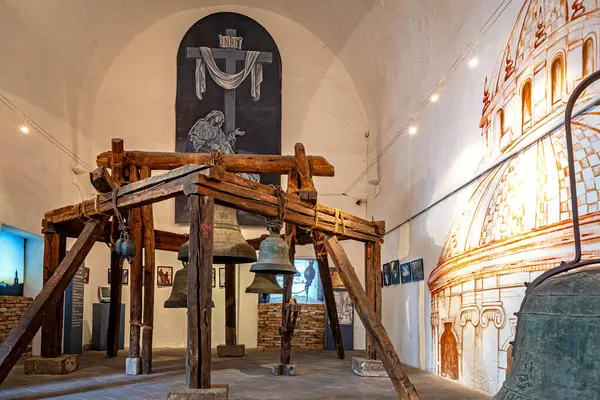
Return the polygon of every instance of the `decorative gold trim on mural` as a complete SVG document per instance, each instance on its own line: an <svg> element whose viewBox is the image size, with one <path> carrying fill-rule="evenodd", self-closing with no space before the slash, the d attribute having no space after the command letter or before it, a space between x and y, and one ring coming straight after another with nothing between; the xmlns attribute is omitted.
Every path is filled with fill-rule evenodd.
<svg viewBox="0 0 600 400"><path fill-rule="evenodd" d="M485 328L488 326L490 317L492 318L494 326L498 329L500 329L504 327L506 320L506 314L501 301L496 302L482 303L481 313L480 320L481 326Z"/></svg>

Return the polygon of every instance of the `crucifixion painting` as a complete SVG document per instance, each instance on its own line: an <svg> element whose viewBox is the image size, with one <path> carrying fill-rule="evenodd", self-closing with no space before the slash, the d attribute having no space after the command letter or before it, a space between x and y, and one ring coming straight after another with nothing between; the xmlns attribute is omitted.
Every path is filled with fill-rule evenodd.
<svg viewBox="0 0 600 400"><path fill-rule="evenodd" d="M211 153L216 152L231 154L240 153L281 154L281 63L278 49L272 38L262 26L248 17L234 13L217 13L205 17L192 26L181 42L178 54L177 100L176 104L177 124L176 151ZM175 221L185 223L189 220L189 210L184 199L176 199ZM264 223L263 218L240 212L238 216L241 225L256 225ZM280 184L279 177L252 175L243 176L266 184Z"/></svg>

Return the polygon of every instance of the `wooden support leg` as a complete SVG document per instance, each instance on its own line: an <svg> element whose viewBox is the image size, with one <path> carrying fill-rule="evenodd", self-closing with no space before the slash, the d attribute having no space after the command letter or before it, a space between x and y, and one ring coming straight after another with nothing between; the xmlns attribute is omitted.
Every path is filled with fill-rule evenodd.
<svg viewBox="0 0 600 400"><path fill-rule="evenodd" d="M60 263L53 275L47 281L41 291L25 312L15 328L9 334L5 341L0 344L0 384L2 383L23 352L31 341L41 326L45 316L54 311L57 303L62 297L66 288L95 242L97 237L101 232L100 223L94 220L87 222L81 234L68 253Z"/></svg>
<svg viewBox="0 0 600 400"><path fill-rule="evenodd" d="M379 323L381 320L382 311L381 292L381 276L380 272L381 258L381 244L373 242L369 242L365 244L365 287L367 296L373 305ZM366 336L366 358L369 359L374 360L378 359L376 346L374 345L372 336L367 331Z"/></svg>
<svg viewBox="0 0 600 400"><path fill-rule="evenodd" d="M142 313L142 250L143 243L142 226L142 212L140 208L136 208L131 211L130 223L131 235L136 247L136 253L132 261L130 269L130 330L129 353L129 358L126 370L126 374L136 375L141 373L140 358L140 329ZM137 181L139 178L136 166L130 166L130 181Z"/></svg>
<svg viewBox="0 0 600 400"><path fill-rule="evenodd" d="M211 385L211 337L212 295L212 258L213 236L214 200L210 197L190 195L191 205L190 230L189 242L190 246L190 259L188 275L188 332L189 388L194 389L209 389Z"/></svg>
<svg viewBox="0 0 600 400"><path fill-rule="evenodd" d="M122 287L123 259L113 250L111 250L110 267L111 268L109 318L107 332L107 357L115 357L118 355L120 331Z"/></svg>
<svg viewBox="0 0 600 400"><path fill-rule="evenodd" d="M147 374L152 373L152 354L153 332L154 302L154 292L155 288L154 284L155 268L155 240L152 204L142 206L143 247L145 254L144 272L143 315L142 352L142 373ZM142 167L140 176L143 179L150 177L150 169L147 167Z"/></svg>
<svg viewBox="0 0 600 400"><path fill-rule="evenodd" d="M326 241L327 250L338 270L339 274L366 329L370 334L379 351L378 353L388 374L394 385L400 399L419 399L419 396L403 369L399 358L384 327L381 323L374 311L373 305L367 296L361 285L357 275L346 254L336 237L332 237Z"/></svg>
<svg viewBox="0 0 600 400"><path fill-rule="evenodd" d="M284 290L282 304L282 318L281 341L281 346L280 363L286 365L291 363L291 350L292 346L291 341L292 335L288 333L287 324L288 326L288 310L292 296L292 288L294 275L286 274L283 280L283 288ZM286 240L289 247L290 262L293 264L295 259L295 241L296 227L290 224L286 224Z"/></svg>
<svg viewBox="0 0 600 400"><path fill-rule="evenodd" d="M236 319L236 310L235 281L236 277L235 268L235 264L226 264L225 267L225 329L226 345L237 345Z"/></svg>
<svg viewBox="0 0 600 400"><path fill-rule="evenodd" d="M343 345L341 332L335 300L329 268L327 253L325 246L325 240L324 235L320 232L314 232L315 237L314 246L320 278L322 283L324 296L328 317L333 339L335 344L338 359L344 359L345 355Z"/></svg>
<svg viewBox="0 0 600 400"><path fill-rule="evenodd" d="M62 352L63 306L64 295L61 295L57 300L54 308L47 313L42 325L41 355L44 357L59 357ZM44 255L43 278L44 286L55 272L66 254L66 237L62 235L54 233L44 233Z"/></svg>

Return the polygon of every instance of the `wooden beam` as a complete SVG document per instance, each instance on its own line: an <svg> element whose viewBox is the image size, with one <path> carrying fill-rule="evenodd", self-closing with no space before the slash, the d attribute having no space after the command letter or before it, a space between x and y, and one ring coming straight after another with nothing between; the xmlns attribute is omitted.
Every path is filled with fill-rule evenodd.
<svg viewBox="0 0 600 400"><path fill-rule="evenodd" d="M120 323L121 310L122 288L123 258L114 251L110 251L110 266L111 270L110 275L110 292L109 317L107 332L107 357L114 357L118 356L119 345Z"/></svg>
<svg viewBox="0 0 600 400"><path fill-rule="evenodd" d="M293 274L285 274L283 277L283 287L284 291L282 301L282 316L281 337L280 362L285 365L290 364L291 358L293 327L290 327L290 318L293 280L294 276ZM295 257L295 241L296 227L291 224L286 224L286 239L289 249L290 262L294 265Z"/></svg>
<svg viewBox="0 0 600 400"><path fill-rule="evenodd" d="M114 189L120 185L113 181L106 167L104 166L100 166L90 173L90 180L93 187L100 193L105 193L110 192Z"/></svg>
<svg viewBox="0 0 600 400"><path fill-rule="evenodd" d="M152 373L152 354L153 338L154 300L155 288L154 284L155 274L155 235L152 204L142 206L143 247L145 252L144 275L144 295L142 346L142 373L147 374ZM147 167L141 167L141 178L146 179L150 177L152 171Z"/></svg>
<svg viewBox="0 0 600 400"><path fill-rule="evenodd" d="M280 155L250 155L228 154L219 154L217 158L219 163L225 167L227 171L234 173L264 173L284 175L288 174L291 169L295 168L295 157ZM141 167L146 165L153 170L172 170L189 164L202 165L215 164L215 154L207 153L180 153L133 151L126 151L123 162ZM335 171L333 166L322 156L306 156L313 176L334 176ZM112 152L104 152L97 156L97 166L112 167Z"/></svg>
<svg viewBox="0 0 600 400"><path fill-rule="evenodd" d="M325 241L327 250L332 259L356 309L358 314L366 329L371 335L378 349L381 360L393 384L400 399L406 399L410 400L419 399L419 395L402 368L402 364L384 327L375 314L373 305L367 296L361 285L357 275L346 254L336 237L332 237Z"/></svg>
<svg viewBox="0 0 600 400"><path fill-rule="evenodd" d="M236 285L236 277L235 264L226 264L225 267L225 336L226 340L225 341L226 345L236 345L237 343L236 310L236 295L235 291Z"/></svg>
<svg viewBox="0 0 600 400"><path fill-rule="evenodd" d="M345 353L343 345L341 332L332 284L328 261L327 252L325 245L325 238L323 234L319 232L314 232L314 248L317 261L319 274L323 288L324 297L329 323L331 330L333 339L336 349L337 356L340 360L345 358Z"/></svg>
<svg viewBox="0 0 600 400"><path fill-rule="evenodd" d="M294 148L295 150L296 167L300 182L299 195L300 199L314 203L317 201L317 193L312 178L312 173L305 151L304 145L301 143L297 143Z"/></svg>
<svg viewBox="0 0 600 400"><path fill-rule="evenodd" d="M117 201L120 209L124 210L174 197L182 193L204 195L215 198L220 204L274 218L279 215L280 200L277 189L245 179L227 172L223 181L218 181L196 172L205 167L197 166L187 166L158 176L136 182L120 188ZM360 218L345 214L340 218L338 210L317 205L316 209L310 203L299 200L287 195L286 210L283 217L284 221L326 233L342 235L348 238L365 242L372 241L383 241L382 234L378 229L381 224L366 221L359 223ZM44 217L51 223L57 224L75 220L84 215L93 217L101 213L112 214L112 201L110 193L98 196L97 202L93 199L74 205L47 212Z"/></svg>
<svg viewBox="0 0 600 400"><path fill-rule="evenodd" d="M110 291L109 318L107 332L107 355L115 358L118 354L119 346L121 307L123 259L116 252L113 247L111 248L110 265L111 270ZM123 140L118 138L112 138L112 158L111 178L115 185L120 185L123 180L123 169L124 147ZM117 219L114 215L111 222L111 238L116 241L118 236L118 224ZM112 196L109 192L103 196Z"/></svg>
<svg viewBox="0 0 600 400"><path fill-rule="evenodd" d="M201 388L206 389L211 388L211 334L212 298L212 260L214 209L214 200L205 196L191 196L190 239L190 260L188 272L188 331L189 387L193 389Z"/></svg>
<svg viewBox="0 0 600 400"><path fill-rule="evenodd" d="M58 301L63 295L66 288L92 247L96 240L96 236L100 231L100 223L94 219L87 222L80 236L63 259L56 270L24 313L17 325L9 334L5 341L0 344L0 384L2 383L39 329L45 316L55 308Z"/></svg>
<svg viewBox="0 0 600 400"><path fill-rule="evenodd" d="M62 353L63 312L64 294L57 298L54 308L48 311L42 325L41 354L44 357L59 357ZM48 232L44 234L43 280L44 285L49 281L58 268L66 253L66 236Z"/></svg>
<svg viewBox="0 0 600 400"><path fill-rule="evenodd" d="M378 243L371 242L365 244L365 287L366 295L374 306L374 310L379 322L381 321L382 311L381 270L381 245ZM370 334L366 332L366 358L374 360L378 359L377 354L377 349Z"/></svg>
<svg viewBox="0 0 600 400"><path fill-rule="evenodd" d="M142 313L142 279L143 275L142 266L143 255L142 252L143 244L142 221L142 212L140 208L135 208L130 211L130 225L131 235L136 247L136 253L130 266L130 327L129 358L135 359L140 358L140 340ZM129 175L131 183L139 180L139 174L136 166L131 165Z"/></svg>

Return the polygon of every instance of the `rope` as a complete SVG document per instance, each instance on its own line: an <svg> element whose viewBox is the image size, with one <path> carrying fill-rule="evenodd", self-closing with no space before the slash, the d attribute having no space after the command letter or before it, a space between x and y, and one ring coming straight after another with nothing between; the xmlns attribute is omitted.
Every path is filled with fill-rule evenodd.
<svg viewBox="0 0 600 400"><path fill-rule="evenodd" d="M94 208L96 213L100 215L103 215L108 217L112 216L110 214L104 213L100 211L99 212L98 205L99 194L98 193L95 197L94 202Z"/></svg>
<svg viewBox="0 0 600 400"><path fill-rule="evenodd" d="M223 154L222 152L215 152L211 153L211 158L210 165L221 165L224 163Z"/></svg>
<svg viewBox="0 0 600 400"><path fill-rule="evenodd" d="M334 230L334 234L338 234L338 228L341 220L342 230L342 235L346 235L346 224L344 219L342 210L336 207L335 212L335 222L333 232Z"/></svg>

